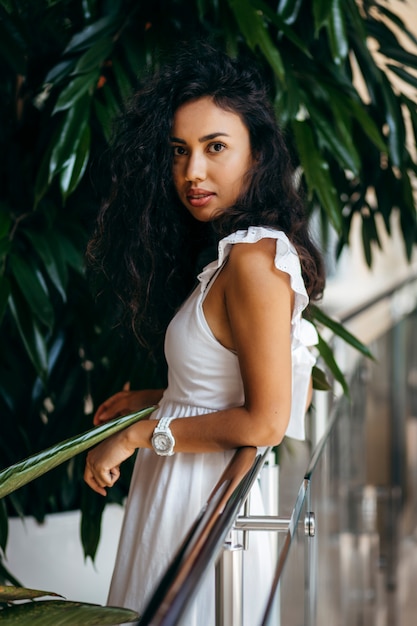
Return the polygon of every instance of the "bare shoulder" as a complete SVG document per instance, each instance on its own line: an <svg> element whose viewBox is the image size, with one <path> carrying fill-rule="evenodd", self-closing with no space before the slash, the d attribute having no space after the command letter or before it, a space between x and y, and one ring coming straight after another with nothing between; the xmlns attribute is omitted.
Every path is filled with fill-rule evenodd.
<svg viewBox="0 0 417 626"><path fill-rule="evenodd" d="M274 277L279 278L286 283L290 284L290 278L287 273L281 271L275 267L276 239L270 238L264 238L254 243L238 243L233 245L229 255L229 261L230 273L235 278L241 277L248 281L252 278L256 281L262 279L266 280Z"/></svg>

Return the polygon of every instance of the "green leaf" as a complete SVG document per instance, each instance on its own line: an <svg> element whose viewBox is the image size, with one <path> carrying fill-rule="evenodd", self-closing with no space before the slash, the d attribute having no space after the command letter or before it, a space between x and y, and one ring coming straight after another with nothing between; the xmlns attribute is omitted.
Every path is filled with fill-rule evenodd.
<svg viewBox="0 0 417 626"><path fill-rule="evenodd" d="M81 525L80 529L81 541L83 546L85 559L89 557L94 561L100 539L101 521L103 512L106 502L105 498L91 491L91 490L86 484L83 488L81 507Z"/></svg>
<svg viewBox="0 0 417 626"><path fill-rule="evenodd" d="M285 71L281 55L271 39L266 26L260 13L252 7L250 0L228 0L229 5L233 12L240 29L250 48L254 50L258 47L261 51L271 66L281 83L285 82Z"/></svg>
<svg viewBox="0 0 417 626"><path fill-rule="evenodd" d="M103 133L107 141L110 141L114 120L121 112L120 106L109 85L105 84L101 91L104 103L101 103L96 97L94 100L94 106L96 115L102 127Z"/></svg>
<svg viewBox="0 0 417 626"><path fill-rule="evenodd" d="M118 59L114 59L112 65L114 76L116 80L118 88L122 102L125 102L131 96L133 89L133 85L126 72L123 65L116 60Z"/></svg>
<svg viewBox="0 0 417 626"><path fill-rule="evenodd" d="M312 372L313 388L319 391L331 391L332 387L327 378L325 372L316 366L313 366Z"/></svg>
<svg viewBox="0 0 417 626"><path fill-rule="evenodd" d="M41 380L45 380L48 369L48 355L46 343L43 335L40 330L36 321L33 316L29 313L28 308L24 302L20 293L15 289L13 289L9 299L10 307L13 317L15 320L19 333L29 357L33 365Z"/></svg>
<svg viewBox="0 0 417 626"><path fill-rule="evenodd" d="M405 128L399 101L385 75L384 75L381 81L382 94L385 103L386 121L389 127L388 142L391 158L395 166L401 169L404 163Z"/></svg>
<svg viewBox="0 0 417 626"><path fill-rule="evenodd" d="M69 234L68 236L62 232L60 235L60 251L62 254L64 261L78 273L83 275L85 270L84 255L82 250L76 244L76 239Z"/></svg>
<svg viewBox="0 0 417 626"><path fill-rule="evenodd" d="M352 171L355 175L359 175L360 167L361 166L360 157L355 147L351 133L347 128L348 120L343 119L340 112L332 119L321 112L321 108L313 106L313 103L305 98L305 104L308 109L311 119L317 134L321 139L323 143L332 153L335 159L339 162L342 167Z"/></svg>
<svg viewBox="0 0 417 626"><path fill-rule="evenodd" d="M356 119L364 132L380 151L386 152L388 148L380 132L378 127L372 118L371 118L363 104L351 99L344 100L336 98L332 98L329 102L337 118L336 111L337 107L340 106L340 110L343 111L345 115L350 115Z"/></svg>
<svg viewBox="0 0 417 626"><path fill-rule="evenodd" d="M83 176L87 167L90 153L91 132L89 126L85 125L79 137L79 141L75 152L73 152L61 170L60 179L60 187L64 202L71 193L75 190Z"/></svg>
<svg viewBox="0 0 417 626"><path fill-rule="evenodd" d="M344 13L342 6L342 0L330 0L331 8L327 22L327 31L329 36L330 48L331 49L333 58L336 64L339 65L346 59L349 49L349 45L347 37Z"/></svg>
<svg viewBox="0 0 417 626"><path fill-rule="evenodd" d="M396 66L392 64L387 64L387 67L409 85L414 86L412 87L417 87L417 78L415 75L411 74L408 72L403 68Z"/></svg>
<svg viewBox="0 0 417 626"><path fill-rule="evenodd" d="M287 24L293 24L297 20L301 7L303 3L303 0L279 0L277 12Z"/></svg>
<svg viewBox="0 0 417 626"><path fill-rule="evenodd" d="M63 597L58 594L53 592L30 589L18 586L0 586L0 602L12 602L26 600L32 600L36 598L43 597L52 596L59 597ZM0 621L2 621L1 616L0 612Z"/></svg>
<svg viewBox="0 0 417 626"><path fill-rule="evenodd" d="M112 50L114 44L112 38L103 38L95 42L92 46L88 48L84 54L80 56L72 73L74 75L87 74L94 73L98 69L100 70L103 63L108 57Z"/></svg>
<svg viewBox="0 0 417 626"><path fill-rule="evenodd" d="M292 124L299 154L309 190L310 194L315 191L321 203L335 228L337 232L340 232L342 227L342 209L341 204L329 172L329 166L315 145L312 131L306 121L294 121Z"/></svg>
<svg viewBox="0 0 417 626"><path fill-rule="evenodd" d="M279 32L281 33L298 48L309 58L313 58L308 48L301 38L297 36L293 28L290 28L282 17L271 9L263 0L258 0L252 2L253 6L261 11L273 25L277 27Z"/></svg>
<svg viewBox="0 0 417 626"><path fill-rule="evenodd" d="M380 46L380 52L386 56L389 59L396 61L401 64L412 68L417 69L417 55L411 53L406 51L403 47Z"/></svg>
<svg viewBox="0 0 417 626"><path fill-rule="evenodd" d="M332 0L313 0L312 5L314 20L314 24L315 32L316 36L323 26L327 25L331 6Z"/></svg>
<svg viewBox="0 0 417 626"><path fill-rule="evenodd" d="M61 600L29 602L8 607L0 611L0 619L4 626L45 626L75 626L112 625L116 623L137 622L139 615L131 610L112 607L103 607L98 605Z"/></svg>
<svg viewBox="0 0 417 626"><path fill-rule="evenodd" d="M110 36L117 31L121 20L125 19L125 16L122 11L120 18L111 14L111 15L101 18L94 22L88 25L83 29L74 35L64 50L64 54L69 55L73 55L92 46L96 40L100 40L109 36Z"/></svg>
<svg viewBox="0 0 417 626"><path fill-rule="evenodd" d="M51 303L49 293L44 280L39 270L35 265L22 257L15 254L10 254L9 260L11 272L30 308L30 312L49 328L53 327L54 319L54 310Z"/></svg>
<svg viewBox="0 0 417 626"><path fill-rule="evenodd" d="M69 111L65 113L58 139L56 141L52 150L49 165L49 181L66 166L66 165L77 151L80 144L86 140L85 129L88 123L90 111L90 104L91 100L89 96L85 96L79 99Z"/></svg>
<svg viewBox="0 0 417 626"><path fill-rule="evenodd" d="M346 380L344 376L336 362L334 357L333 352L328 343L324 340L320 334L318 334L318 342L317 347L321 356L334 377L341 385L345 394L345 395L349 396L349 388Z"/></svg>
<svg viewBox="0 0 417 626"><path fill-rule="evenodd" d="M52 83L55 84L59 83L64 78L70 75L76 63L77 59L75 58L70 58L66 59L63 59L49 70L45 78L43 86L47 85Z"/></svg>
<svg viewBox="0 0 417 626"><path fill-rule="evenodd" d="M99 69L98 69L88 74L79 75L69 82L67 86L62 90L54 107L53 114L55 114L60 111L71 110L82 98L85 106L85 100L83 97L88 96L90 99L95 89L100 73Z"/></svg>
<svg viewBox="0 0 417 626"><path fill-rule="evenodd" d="M410 40L415 44L417 44L417 38L413 32L406 27L404 22L399 16L382 5L378 5L378 11L384 15L400 29L403 33L407 35Z"/></svg>
<svg viewBox="0 0 417 626"><path fill-rule="evenodd" d="M59 245L59 235L55 232L48 230L44 232L40 232L32 230L26 230L26 234L32 245L34 250L39 256L44 264L45 270L49 278L65 302L67 298L66 290L68 275L65 265L62 260L61 251ZM58 243L56 239L58 236Z"/></svg>
<svg viewBox="0 0 417 626"><path fill-rule="evenodd" d="M115 419L57 444L1 471L0 472L0 498L5 496L49 471L62 463L96 445L108 437L146 417L157 408L152 406L134 414Z"/></svg>
<svg viewBox="0 0 417 626"><path fill-rule="evenodd" d="M309 305L309 310L316 321L320 324L329 328L337 336L367 357L374 360L374 357L368 347L346 329L346 327L324 313L323 310L314 305Z"/></svg>

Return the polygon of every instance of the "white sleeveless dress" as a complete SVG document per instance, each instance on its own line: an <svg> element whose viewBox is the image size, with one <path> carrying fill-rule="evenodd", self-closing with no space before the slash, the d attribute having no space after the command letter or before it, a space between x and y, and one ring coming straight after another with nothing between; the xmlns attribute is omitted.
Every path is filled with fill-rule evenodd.
<svg viewBox="0 0 417 626"><path fill-rule="evenodd" d="M292 347L293 393L291 419L285 435L304 440L304 422L306 401L311 372L315 359L309 348L317 342L317 335L313 326L300 316L309 301L302 278L298 255L284 232L269 228L251 227L220 240L217 260L207 265L198 277L200 283L182 306L171 322L166 333L165 350L168 367L168 385L158 408L150 417L155 420L167 415L180 419L243 405L244 393L237 356L217 342L205 319L202 306L204 298L234 243L252 243L264 238L276 239L275 266L290 275L295 298L292 320ZM177 453L169 457L159 457L150 449L141 449L138 453L132 478L108 601L109 605L126 607L142 612L158 582L235 451L198 454ZM248 552L244 554L244 573L246 589L245 625L256 626L260 620L271 574L265 544L267 533L255 533ZM181 622L181 626L214 626L214 572L210 572L190 609ZM258 484L251 493L251 504L259 514L262 506Z"/></svg>

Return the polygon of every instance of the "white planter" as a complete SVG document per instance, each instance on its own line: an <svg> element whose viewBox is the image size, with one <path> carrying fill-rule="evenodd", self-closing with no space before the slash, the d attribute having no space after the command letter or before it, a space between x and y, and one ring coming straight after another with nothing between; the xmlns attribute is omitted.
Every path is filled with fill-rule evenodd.
<svg viewBox="0 0 417 626"><path fill-rule="evenodd" d="M85 562L80 539L80 511L55 514L47 516L44 524L39 524L32 518L10 518L9 537L6 555L6 565L13 575L26 587L56 592L71 600L105 604L116 553L123 515L123 509L120 505L106 505L102 522L101 537L94 565L89 558Z"/></svg>

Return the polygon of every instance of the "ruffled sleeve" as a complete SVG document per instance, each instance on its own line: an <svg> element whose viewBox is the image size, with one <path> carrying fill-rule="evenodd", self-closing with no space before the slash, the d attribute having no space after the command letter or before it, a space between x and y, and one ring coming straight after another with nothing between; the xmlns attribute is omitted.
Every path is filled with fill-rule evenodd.
<svg viewBox="0 0 417 626"><path fill-rule="evenodd" d="M255 243L264 238L271 238L276 239L276 251L274 261L276 268L290 275L291 286L294 292L294 306L291 325L292 359L292 404L290 420L286 432L286 436L302 440L305 439L305 420L306 406L311 377L312 369L316 359L312 351L314 345L318 344L318 336L315 327L309 322L302 318L302 312L307 307L309 300L302 276L299 258L295 248L283 232L272 228L262 227L251 227L247 230L240 230L226 237L219 242L217 260L207 265L198 277L203 292L211 279L226 260L234 243Z"/></svg>

